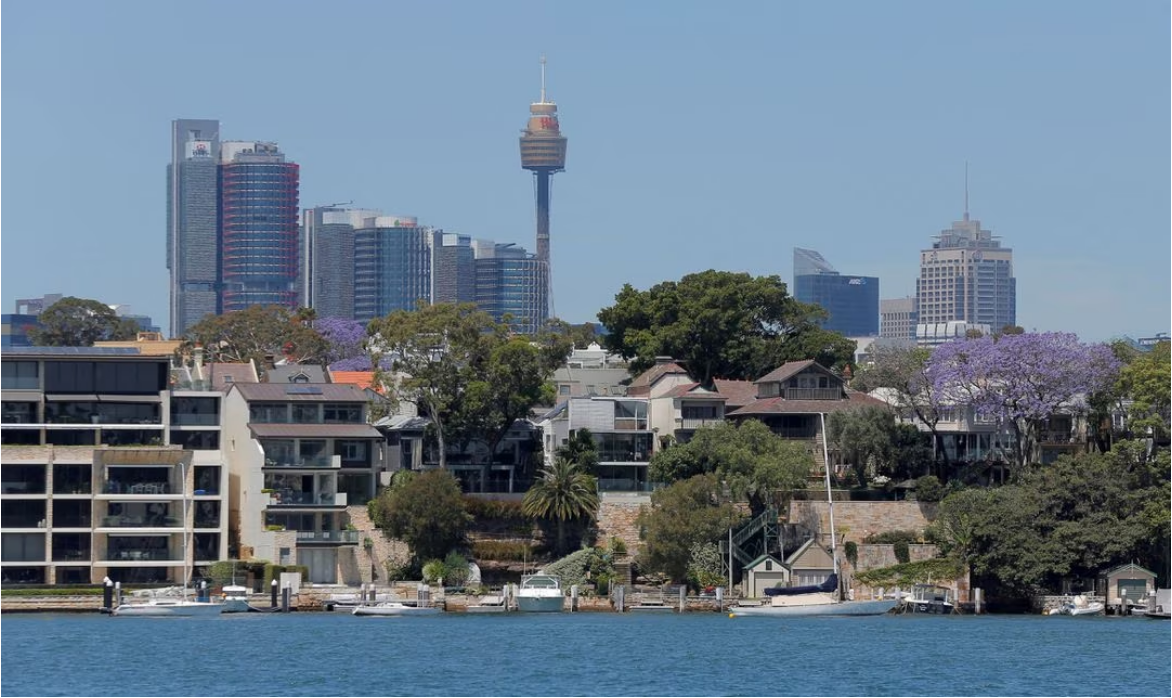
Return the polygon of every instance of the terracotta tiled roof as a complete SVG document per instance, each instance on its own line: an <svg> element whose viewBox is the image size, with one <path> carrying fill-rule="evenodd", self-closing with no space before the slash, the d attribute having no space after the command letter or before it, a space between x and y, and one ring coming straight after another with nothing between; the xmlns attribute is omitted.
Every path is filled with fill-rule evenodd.
<svg viewBox="0 0 1172 698"><path fill-rule="evenodd" d="M681 398L685 397L693 399L701 399L726 400L727 398L719 393L701 388L699 383L691 383L677 386L661 397L674 398Z"/></svg>
<svg viewBox="0 0 1172 698"><path fill-rule="evenodd" d="M725 415L729 417L778 414L815 414L836 412L870 406L887 407L886 403L862 393L848 390L846 400L788 400L778 397L757 400Z"/></svg>
<svg viewBox="0 0 1172 698"><path fill-rule="evenodd" d="M756 380L755 383L780 382L785 380L816 363L814 360L804 360L802 361L788 362L764 376Z"/></svg>
<svg viewBox="0 0 1172 698"><path fill-rule="evenodd" d="M329 374L332 383L354 385L360 388L365 389L372 388L374 379L374 371L334 371L330 370ZM380 388L377 392L381 392Z"/></svg>
<svg viewBox="0 0 1172 698"><path fill-rule="evenodd" d="M233 386L247 401L263 401L270 402L293 401L368 402L368 397L363 390L353 385L325 383L307 384L272 383L259 383L255 384L240 384Z"/></svg>
<svg viewBox="0 0 1172 698"><path fill-rule="evenodd" d="M717 379L713 381L718 392L726 397L726 409L741 407L754 401L757 396L757 387L753 382L744 380L733 380Z"/></svg>

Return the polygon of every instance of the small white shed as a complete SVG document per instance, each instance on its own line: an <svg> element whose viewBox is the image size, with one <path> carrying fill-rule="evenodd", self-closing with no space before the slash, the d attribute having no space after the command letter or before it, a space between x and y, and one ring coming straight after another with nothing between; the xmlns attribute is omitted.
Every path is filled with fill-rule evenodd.
<svg viewBox="0 0 1172 698"><path fill-rule="evenodd" d="M746 577L745 576L746 596L750 598L761 598L765 596L765 589L779 585L788 587L790 580L790 571L783 563L770 555L762 555L750 563L745 567Z"/></svg>

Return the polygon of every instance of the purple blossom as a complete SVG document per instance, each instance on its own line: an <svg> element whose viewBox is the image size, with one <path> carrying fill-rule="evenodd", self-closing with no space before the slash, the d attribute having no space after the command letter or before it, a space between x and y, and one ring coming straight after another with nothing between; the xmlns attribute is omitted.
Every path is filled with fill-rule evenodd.
<svg viewBox="0 0 1172 698"><path fill-rule="evenodd" d="M970 407L980 416L998 419L1008 424L1015 434L1018 465L1024 465L1033 460L1038 424L1061 410L1084 411L1087 396L1108 386L1114 381L1120 365L1107 345L1082 345L1075 334L1054 332L980 337L952 342L937 347L929 361L928 372L936 391L956 404Z"/></svg>
<svg viewBox="0 0 1172 698"><path fill-rule="evenodd" d="M314 322L314 328L329 344L325 362L336 370L370 370L370 361L366 356L365 345L367 338L366 327L362 322L340 318L323 318ZM365 368L337 368L335 364L344 361L358 361L365 360Z"/></svg>

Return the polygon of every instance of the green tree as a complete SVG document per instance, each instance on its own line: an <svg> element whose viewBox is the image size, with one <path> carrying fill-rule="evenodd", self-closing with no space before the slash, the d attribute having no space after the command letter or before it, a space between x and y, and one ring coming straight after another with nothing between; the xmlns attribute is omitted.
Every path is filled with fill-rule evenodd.
<svg viewBox="0 0 1172 698"><path fill-rule="evenodd" d="M714 474L734 498L748 501L753 515L761 514L768 506L780 506L790 492L802 486L816 463L802 444L784 439L772 433L767 426L756 420L747 420L739 425L729 422L697 429L687 443L674 445L655 454L649 465L649 476L652 481L670 483L703 474Z"/></svg>
<svg viewBox="0 0 1172 698"><path fill-rule="evenodd" d="M526 493L523 500L523 513L554 524L556 531L555 554L562 555L566 550L566 528L569 524L593 521L596 516L600 502L596 479L590 475L578 464L556 456L553 464L542 469L538 478Z"/></svg>
<svg viewBox="0 0 1172 698"><path fill-rule="evenodd" d="M894 415L885 407L869 406L856 409L831 413L826 422L827 438L853 468L860 487L866 487L868 470L873 467L884 467L890 462L896 430Z"/></svg>
<svg viewBox="0 0 1172 698"><path fill-rule="evenodd" d="M39 327L32 327L28 332L31 343L38 346L91 346L97 341L134 339L139 328L136 321L119 317L111 307L96 300L79 298L70 296L61 299L42 311L38 317Z"/></svg>
<svg viewBox="0 0 1172 698"><path fill-rule="evenodd" d="M473 304L438 304L424 306L415 311L397 311L371 322L366 329L371 338L367 345L378 378L392 400L414 403L430 418L438 446L440 467L446 467L449 444L464 447L474 439L482 439L493 455L511 426L535 405L553 402L553 389L548 380L570 351L570 341L563 323L553 323L536 337L512 336L506 323L497 323Z"/></svg>
<svg viewBox="0 0 1172 698"><path fill-rule="evenodd" d="M654 365L656 357L667 355L683 362L696 380L710 387L714 378L754 379L788 360L814 359L826 366L840 368L852 360L855 342L821 329L817 323L826 316L821 308L793 300L779 276L753 277L748 274L710 270L685 276L679 281L666 281L640 292L627 283L615 297L615 304L600 311L598 317L608 331L604 341L607 349L628 359L634 376Z"/></svg>
<svg viewBox="0 0 1172 698"><path fill-rule="evenodd" d="M1169 436L1169 426L1172 408L1172 354L1170 341L1161 341L1148 352L1140 353L1121 370L1117 385L1120 392L1131 399L1128 415L1128 429L1138 438L1142 438L1150 427L1154 439L1165 443Z"/></svg>
<svg viewBox="0 0 1172 698"><path fill-rule="evenodd" d="M694 545L719 541L740 518L733 505L723 501L718 480L712 475L698 475L655 491L651 496L651 505L642 509L637 519L643 543L638 559L641 569L653 572L661 572L674 581L683 582L687 580Z"/></svg>
<svg viewBox="0 0 1172 698"><path fill-rule="evenodd" d="M179 349L180 355L188 356L195 346L202 347L206 362L254 362L263 371L266 365L266 357L283 358L306 364L320 364L329 352L329 342L295 311L276 305L252 306L244 310L215 315L210 314L188 329L184 342Z"/></svg>
<svg viewBox="0 0 1172 698"><path fill-rule="evenodd" d="M459 484L449 472L442 470L430 470L403 480L401 484L383 489L369 508L374 523L390 535L407 543L417 563L433 559L441 559L463 542L471 518L466 512Z"/></svg>
<svg viewBox="0 0 1172 698"><path fill-rule="evenodd" d="M1019 473L1013 484L988 491L985 501L972 504L971 562L974 573L989 577L1008 594L1025 595L1059 588L1062 579L1069 576L1090 577L1111 566L1136 561L1164 576L1168 568L1169 532L1170 491L1168 451L1160 451L1155 459L1147 459L1144 443L1122 441L1106 454L1094 453L1062 458L1046 468L1033 468ZM954 500L969 490L946 497L939 507L947 512L954 508ZM975 501L979 495L964 495Z"/></svg>
<svg viewBox="0 0 1172 698"><path fill-rule="evenodd" d="M597 448L591 431L586 428L579 428L571 432L567 442L556 449L556 456L578 465L586 474L595 475L599 459Z"/></svg>

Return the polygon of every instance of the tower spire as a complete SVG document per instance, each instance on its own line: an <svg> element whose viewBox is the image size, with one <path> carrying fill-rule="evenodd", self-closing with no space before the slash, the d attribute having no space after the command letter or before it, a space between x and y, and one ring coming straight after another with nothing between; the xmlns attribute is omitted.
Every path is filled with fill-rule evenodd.
<svg viewBox="0 0 1172 698"><path fill-rule="evenodd" d="M546 58L544 54L540 57L541 69L541 91L540 102L545 104L546 100Z"/></svg>
<svg viewBox="0 0 1172 698"><path fill-rule="evenodd" d="M965 160L965 220L968 220L968 160ZM545 92L545 87L541 91Z"/></svg>

